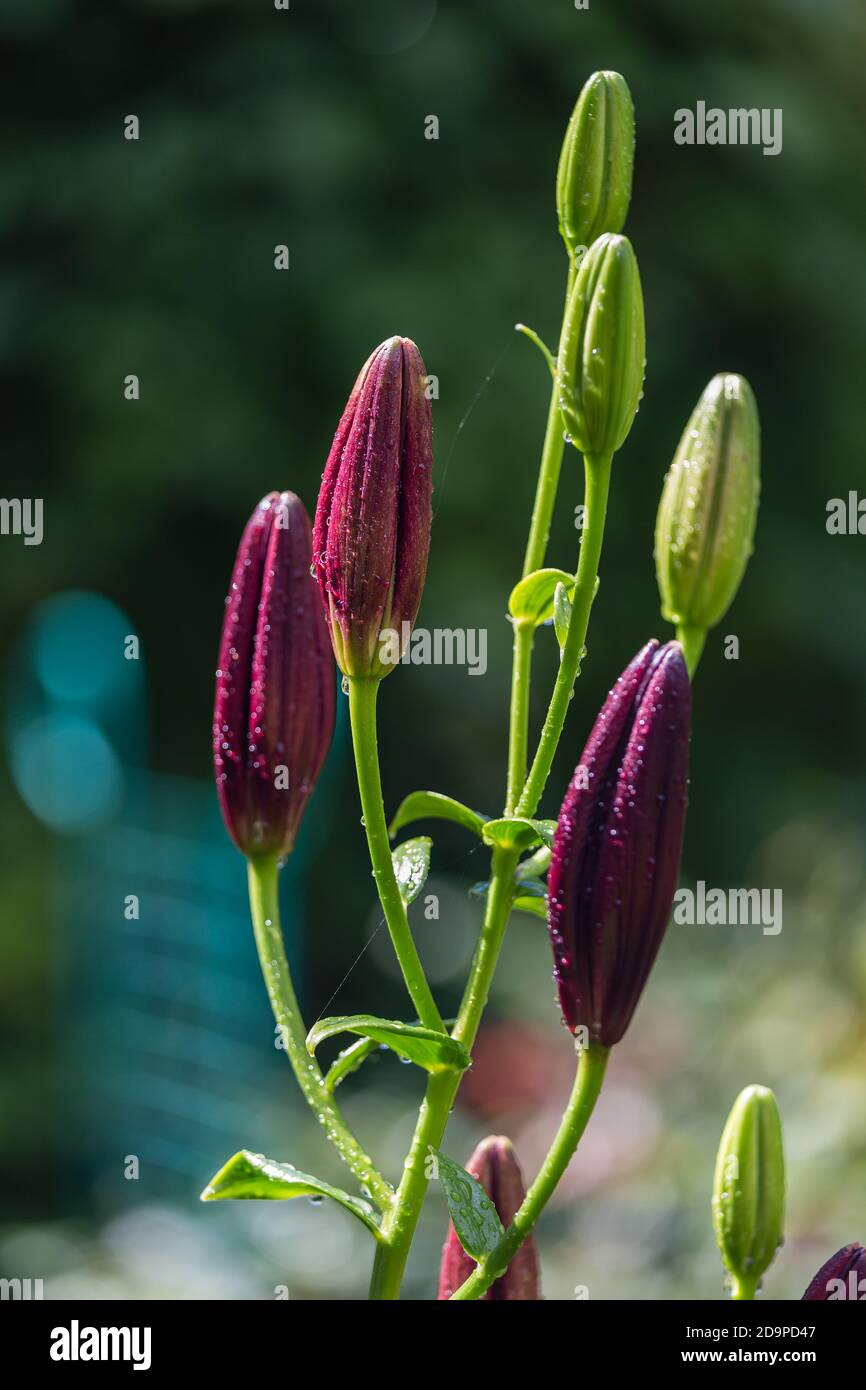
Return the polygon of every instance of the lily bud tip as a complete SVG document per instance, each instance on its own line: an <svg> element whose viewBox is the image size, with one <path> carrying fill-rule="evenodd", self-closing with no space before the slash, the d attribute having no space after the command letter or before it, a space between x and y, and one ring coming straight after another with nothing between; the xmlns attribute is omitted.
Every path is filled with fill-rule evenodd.
<svg viewBox="0 0 866 1390"><path fill-rule="evenodd" d="M361 369L338 426L322 478L313 533L313 562L336 660L345 676L380 679L398 664L419 608L426 574L432 515L432 432L426 368L413 340L395 335L379 344Z"/></svg>
<svg viewBox="0 0 866 1390"><path fill-rule="evenodd" d="M502 1225L508 1227L526 1195L524 1179L513 1145L505 1135L488 1136L480 1142L466 1165L466 1169L482 1186L492 1199ZM541 1299L540 1278L537 1250L533 1238L529 1236L514 1256L503 1275L493 1283L482 1297L489 1301L536 1301ZM440 1267L438 1301L447 1300L475 1270L475 1262L462 1247L453 1225L450 1221Z"/></svg>

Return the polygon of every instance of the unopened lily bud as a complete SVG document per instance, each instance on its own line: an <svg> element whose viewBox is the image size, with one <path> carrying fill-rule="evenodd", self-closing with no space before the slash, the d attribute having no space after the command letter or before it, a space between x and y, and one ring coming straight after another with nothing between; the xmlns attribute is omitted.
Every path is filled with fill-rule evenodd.
<svg viewBox="0 0 866 1390"><path fill-rule="evenodd" d="M642 393L645 360L645 331L643 297L636 259L628 238L606 233L595 241L583 261L570 296L561 338L557 376L562 417L572 442L583 454L609 456L620 448L632 426Z"/></svg>
<svg viewBox="0 0 866 1390"><path fill-rule="evenodd" d="M584 85L571 116L561 151L556 182L556 198L559 229L571 257L581 248L589 248L599 235L619 232L625 223L631 196L635 140L633 104L627 84L619 73L601 70L593 74Z"/></svg>
<svg viewBox="0 0 866 1390"><path fill-rule="evenodd" d="M866 1250L861 1244L854 1242L838 1251L823 1265L807 1288L801 1301L866 1301Z"/></svg>
<svg viewBox="0 0 866 1390"><path fill-rule="evenodd" d="M426 369L414 342L395 336L377 347L362 369L343 414L324 471L315 518L313 538L314 565L337 663L346 676L382 678L399 662L417 615L426 574L431 529L432 457L430 404L426 392Z"/></svg>
<svg viewBox="0 0 866 1390"><path fill-rule="evenodd" d="M708 631L720 621L736 595L752 550L760 490L760 427L754 395L744 377L731 373L716 375L706 387L684 431L663 488L655 529L655 561L663 617L682 627Z"/></svg>
<svg viewBox="0 0 866 1390"><path fill-rule="evenodd" d="M225 825L236 846L247 856L272 855L281 860L292 850L302 815L330 747L335 717L335 674L315 582L311 576L311 533L309 519L301 501L292 492L271 493L259 503L244 531L237 554L224 615L217 672L213 732L213 751L218 797Z"/></svg>
<svg viewBox="0 0 866 1390"><path fill-rule="evenodd" d="M623 1037L633 1015L665 933L678 880L687 798L690 686L681 648L675 641L661 647L655 640L647 644L620 676L601 709L561 808L554 837L548 881L548 928L554 955L554 971L564 1020L571 1031L609 1048Z"/></svg>
<svg viewBox="0 0 866 1390"><path fill-rule="evenodd" d="M522 1172L510 1140L503 1136L491 1136L481 1142L466 1165L466 1170L478 1180L492 1199L503 1227L508 1227L526 1195ZM503 1275L492 1284L482 1296L486 1300L537 1300L541 1298L539 1263L534 1239L530 1235L522 1244ZM438 1300L448 1300L475 1270L477 1264L463 1248L452 1223L449 1223L440 1268Z"/></svg>
<svg viewBox="0 0 866 1390"><path fill-rule="evenodd" d="M774 1258L783 1238L785 1201L785 1174L781 1122L775 1096L770 1089L754 1085L742 1091L735 1102L724 1128L716 1162L712 1199L713 1226L723 1263L732 1277L735 1293L753 1296L760 1280Z"/></svg>

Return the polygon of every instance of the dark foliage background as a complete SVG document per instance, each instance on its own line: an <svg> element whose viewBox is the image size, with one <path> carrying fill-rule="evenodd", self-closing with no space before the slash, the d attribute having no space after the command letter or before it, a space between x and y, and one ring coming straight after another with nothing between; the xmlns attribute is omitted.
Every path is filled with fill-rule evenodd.
<svg viewBox="0 0 866 1390"><path fill-rule="evenodd" d="M733 1095L751 1080L776 1088L786 1124L790 1186L788 1246L768 1279L768 1296L796 1297L827 1254L866 1233L866 992L863 537L826 534L826 501L863 489L865 12L857 0L599 3L580 13L567 1L293 0L288 14L262 0L6 1L3 16L0 344L5 496L45 498L45 543L2 537L1 650L9 656L41 601L64 590L95 590L121 607L142 642L152 772L206 783L214 658L225 585L242 523L263 491L290 485L312 507L329 440L356 370L374 344L394 331L414 337L437 377L435 525L423 624L489 628L489 670L482 680L450 667L403 668L382 690L382 754L387 803L426 785L494 810L502 797L510 635L503 611L521 559L549 390L541 358L512 329L520 319L555 339L566 270L553 207L553 180L563 128L582 81L598 66L622 70L635 96L639 143L629 232L639 256L648 314L646 399L615 471L605 553L587 660L545 806L551 815L605 689L641 642L662 631L652 570L652 527L661 480L691 406L714 371L743 371L760 401L764 443L763 494L755 554L736 604L709 643L698 678L685 881L784 889L784 931L772 938L755 927L673 928L633 1032L618 1052L595 1132L542 1236L549 1297L587 1285L593 1297L719 1296L707 1207L715 1144ZM357 1296L364 1288L365 1253L339 1212L272 1217L194 1207L195 1187L159 1201L146 1183L97 1197L85 1171L64 1177L81 1075L60 1087L66 1027L80 1003L64 982L57 840L23 804L6 764L0 782L4 841L0 1152L7 1217L4 1269L53 1279L53 1293L267 1296L286 1277L294 1295ZM552 1129L571 1063L555 1014L543 928L516 921L466 1102L454 1119L448 1149L462 1160L481 1133L507 1128L531 1170ZM322 1010L376 924L345 739L306 865L303 991L310 1018ZM438 924L419 924L450 1007L476 912L464 894L485 865L456 830L435 833L434 877L448 910ZM672 112L697 102L784 109L784 151L675 146ZM418 1079L383 1061L352 1096L353 1115L398 1164ZM398 1014L405 1004L382 951L370 948L342 987L335 1007ZM573 566L580 466L567 458L549 556ZM435 1195L411 1273L413 1296L428 1297L444 1212ZM298 1110L281 1156L327 1167ZM541 635L533 711L539 719L555 664L555 644ZM140 375L141 401L124 400L123 377ZM724 634L739 636L740 661L723 659ZM139 115L140 141L122 139L126 114ZM278 243L290 246L291 270L273 269ZM218 1145L227 1155L246 1138L227 1128ZM439 141L423 138L426 115L439 116Z"/></svg>

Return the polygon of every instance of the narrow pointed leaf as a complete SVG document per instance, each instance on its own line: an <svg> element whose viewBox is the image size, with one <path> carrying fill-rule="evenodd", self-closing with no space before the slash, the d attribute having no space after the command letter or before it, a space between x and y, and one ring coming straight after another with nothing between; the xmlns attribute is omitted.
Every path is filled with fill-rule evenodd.
<svg viewBox="0 0 866 1390"><path fill-rule="evenodd" d="M555 568L545 568L531 573L517 583L509 598L509 613L514 620L520 622L531 622L536 627L554 617L554 604L557 587L562 584L567 597L574 593L575 576Z"/></svg>
<svg viewBox="0 0 866 1390"><path fill-rule="evenodd" d="M314 1199L327 1197L335 1201L363 1222L379 1238L379 1216L372 1204L331 1185L288 1164L269 1159L265 1155L243 1150L235 1154L217 1173L201 1194L201 1201L224 1199L250 1199L283 1200L306 1196Z"/></svg>
<svg viewBox="0 0 866 1390"><path fill-rule="evenodd" d="M404 904L408 905L418 896L427 878L429 871L432 840L428 837L417 837L403 842L392 851L392 861L399 891Z"/></svg>
<svg viewBox="0 0 866 1390"><path fill-rule="evenodd" d="M525 912L546 921L547 913L547 904L546 895L541 897L524 895L515 899L513 905L514 910Z"/></svg>
<svg viewBox="0 0 866 1390"><path fill-rule="evenodd" d="M332 1095L336 1088L346 1077L360 1068L370 1055L377 1051L381 1045L374 1039L366 1038L361 1038L339 1053L329 1069L325 1076L325 1088Z"/></svg>
<svg viewBox="0 0 866 1390"><path fill-rule="evenodd" d="M553 611L555 634L560 648L564 647L571 619L572 605L568 590L563 582L556 585L554 597Z"/></svg>
<svg viewBox="0 0 866 1390"><path fill-rule="evenodd" d="M494 1204L482 1185L463 1168L440 1151L431 1147L438 1165L438 1175L442 1183L452 1222L460 1243L469 1255L477 1261L494 1249L503 1233L503 1228Z"/></svg>
<svg viewBox="0 0 866 1390"><path fill-rule="evenodd" d="M551 848L545 845L519 864L515 870L514 877L516 882L525 883L542 877L549 869L552 853Z"/></svg>
<svg viewBox="0 0 866 1390"><path fill-rule="evenodd" d="M312 1055L323 1040L343 1032L353 1032L384 1046L431 1073L451 1068L463 1070L471 1064L469 1054L463 1045L446 1034L421 1026L363 1015L333 1017L321 1020L311 1029L307 1039L307 1048Z"/></svg>
<svg viewBox="0 0 866 1390"><path fill-rule="evenodd" d="M325 1086L327 1091L332 1094L345 1078L358 1070L369 1057L379 1051L383 1044L375 1039L363 1036L338 1054L325 1076ZM451 1027L456 1022L455 1018L444 1019L446 1026Z"/></svg>
<svg viewBox="0 0 866 1390"><path fill-rule="evenodd" d="M535 820L519 817L510 817L488 821L483 827L483 840L488 845L506 845L519 850L529 849L540 843L548 847L552 845L556 822L548 820Z"/></svg>
<svg viewBox="0 0 866 1390"><path fill-rule="evenodd" d="M447 820L462 825L480 837L483 826L488 818L474 811L452 798L439 793L428 791L416 791L405 798L399 807L389 827L389 834L393 837L402 827L415 820L429 818Z"/></svg>

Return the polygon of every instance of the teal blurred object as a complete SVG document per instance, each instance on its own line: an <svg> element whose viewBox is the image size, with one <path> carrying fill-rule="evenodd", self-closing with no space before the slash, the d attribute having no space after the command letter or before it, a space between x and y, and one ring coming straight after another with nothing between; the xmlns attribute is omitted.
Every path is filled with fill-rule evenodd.
<svg viewBox="0 0 866 1390"><path fill-rule="evenodd" d="M10 759L13 775L21 795L31 812L54 831L71 833L97 830L108 821L117 808L122 795L123 775L112 746L96 725L80 716L59 713L32 720L11 740Z"/></svg>
<svg viewBox="0 0 866 1390"><path fill-rule="evenodd" d="M7 679L6 732L11 768L18 791L32 813L55 832L86 833L107 824L124 799L124 763L141 766L146 748L142 660L124 658L130 636L137 642L130 622L116 605L98 594L72 590L52 597L36 607L12 654Z"/></svg>
<svg viewBox="0 0 866 1390"><path fill-rule="evenodd" d="M121 703L140 687L138 659L119 661L133 625L115 604L100 595L81 591L60 593L41 605L32 622L32 648L35 673L47 696L61 704L97 708L107 718L115 701Z"/></svg>

